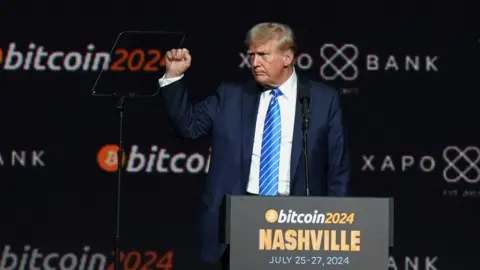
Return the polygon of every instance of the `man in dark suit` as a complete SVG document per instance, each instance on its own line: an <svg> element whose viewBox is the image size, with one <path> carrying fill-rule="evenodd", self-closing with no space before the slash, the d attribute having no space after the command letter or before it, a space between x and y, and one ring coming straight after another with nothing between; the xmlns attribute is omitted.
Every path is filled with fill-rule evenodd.
<svg viewBox="0 0 480 270"><path fill-rule="evenodd" d="M201 238L201 256L203 261L212 264L212 269L226 268L224 259L228 254L228 247L219 242L219 229L220 207L222 200L226 194L249 194L263 196L271 196L306 195L304 161L302 150L302 107L298 96L300 92L308 92L310 99L310 118L308 130L308 147L310 196L346 196L347 188L350 176L350 166L345 133L342 121L342 113L339 103L339 93L327 85L300 77L294 70L295 41L293 31L286 25L278 23L262 23L254 26L248 33L246 41L254 80L242 84L222 83L215 93L197 104L189 103L187 90L182 76L191 64L191 56L187 49L173 49L166 54L167 71L159 81L169 117L174 129L179 135L190 138L211 135L211 162L205 190L202 197Z"/></svg>

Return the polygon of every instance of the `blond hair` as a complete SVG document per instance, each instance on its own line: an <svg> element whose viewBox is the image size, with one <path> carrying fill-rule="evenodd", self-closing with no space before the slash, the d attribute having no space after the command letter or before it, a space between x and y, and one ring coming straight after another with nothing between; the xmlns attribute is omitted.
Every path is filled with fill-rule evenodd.
<svg viewBox="0 0 480 270"><path fill-rule="evenodd" d="M257 24L250 29L247 33L245 42L247 46L251 44L262 44L275 39L278 43L280 50L292 50L294 54L296 51L296 44L295 37L293 31L290 26L280 23L270 22L266 22Z"/></svg>

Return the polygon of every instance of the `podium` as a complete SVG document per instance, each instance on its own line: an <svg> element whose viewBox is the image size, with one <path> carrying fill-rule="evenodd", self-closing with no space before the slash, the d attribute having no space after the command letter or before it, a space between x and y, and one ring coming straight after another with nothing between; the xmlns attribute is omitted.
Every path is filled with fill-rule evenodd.
<svg viewBox="0 0 480 270"><path fill-rule="evenodd" d="M222 230L220 238L223 243L230 244L230 270L284 270L305 269L380 270L388 270L389 247L393 247L393 198L320 197L304 197L288 196L272 197L241 195L227 195L224 199L222 205Z"/></svg>

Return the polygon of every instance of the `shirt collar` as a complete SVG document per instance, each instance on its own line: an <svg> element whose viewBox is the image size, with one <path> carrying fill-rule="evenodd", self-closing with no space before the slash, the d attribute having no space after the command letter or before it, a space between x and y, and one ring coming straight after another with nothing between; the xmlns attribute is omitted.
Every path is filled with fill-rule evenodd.
<svg viewBox="0 0 480 270"><path fill-rule="evenodd" d="M293 99L297 98L295 96L296 85L297 81L297 76L295 71L294 69L291 75L279 88L282 93L282 97L283 96L288 100L293 98Z"/></svg>

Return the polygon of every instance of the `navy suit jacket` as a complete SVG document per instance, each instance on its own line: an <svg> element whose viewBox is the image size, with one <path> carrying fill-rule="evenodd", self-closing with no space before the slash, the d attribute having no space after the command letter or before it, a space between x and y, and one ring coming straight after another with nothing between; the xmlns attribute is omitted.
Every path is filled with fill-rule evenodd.
<svg viewBox="0 0 480 270"><path fill-rule="evenodd" d="M169 119L175 132L182 137L195 138L206 135L211 135L211 158L209 171L206 181L206 188L202 195L200 228L201 240L201 260L208 262L218 262L227 247L219 242L220 227L220 211L222 200L226 194L245 194L248 182L259 100L262 90L254 80L244 83L222 83L214 94L196 104L190 104L185 82L183 77L182 79L162 88L161 93L164 99ZM308 80L298 75L297 94L303 86L309 93L311 114L308 132L308 145L310 196L346 196L350 173L350 164L345 132L343 124L338 91L322 83ZM291 162L291 195L301 196L305 195L305 174L302 150L302 116L300 102L296 107Z"/></svg>

